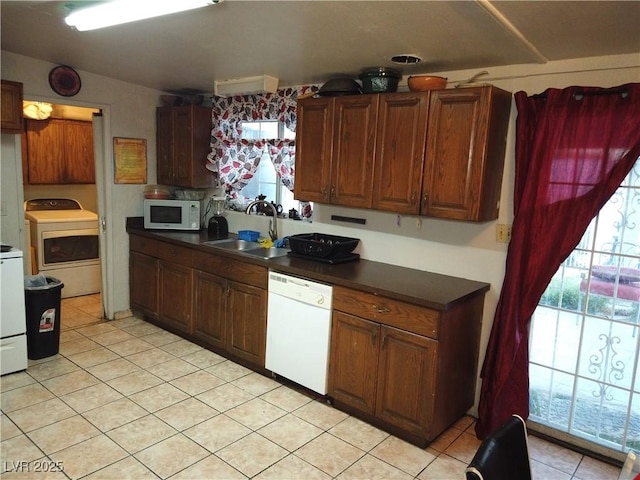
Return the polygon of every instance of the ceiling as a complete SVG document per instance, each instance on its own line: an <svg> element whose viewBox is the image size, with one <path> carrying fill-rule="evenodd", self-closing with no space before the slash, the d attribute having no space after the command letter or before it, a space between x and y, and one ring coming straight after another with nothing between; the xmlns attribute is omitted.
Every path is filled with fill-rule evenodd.
<svg viewBox="0 0 640 480"><path fill-rule="evenodd" d="M279 78L281 86L321 83L336 75L357 76L363 68L375 66L394 66L389 57L398 54L415 54L424 60L417 65L395 65L404 75L470 69L516 64L539 64L563 59L634 53L640 53L640 1L458 1L259 1L229 0L193 11L87 32L74 31L63 22L72 1L10 1L0 0L1 50L12 52L164 91L183 91L212 92L214 81L267 74Z"/></svg>

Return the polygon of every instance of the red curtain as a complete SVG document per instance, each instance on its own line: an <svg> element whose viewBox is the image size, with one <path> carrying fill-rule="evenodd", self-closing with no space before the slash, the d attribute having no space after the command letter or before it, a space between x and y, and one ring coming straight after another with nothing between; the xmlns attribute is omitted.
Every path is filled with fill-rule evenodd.
<svg viewBox="0 0 640 480"><path fill-rule="evenodd" d="M640 155L640 84L628 84L616 88L574 87L547 90L544 94L530 97L524 92L516 93L515 98L518 114L516 125L516 156L513 233L507 253L505 277L494 320L481 375L483 379L476 432L479 438L484 438L515 413L527 418L529 411L528 348L530 320L541 297L557 269L577 245L590 222L621 183Z"/></svg>

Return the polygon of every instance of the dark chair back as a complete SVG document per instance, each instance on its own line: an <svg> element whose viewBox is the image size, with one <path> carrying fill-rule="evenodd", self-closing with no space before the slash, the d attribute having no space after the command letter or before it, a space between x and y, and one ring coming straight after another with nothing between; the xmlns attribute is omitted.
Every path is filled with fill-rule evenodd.
<svg viewBox="0 0 640 480"><path fill-rule="evenodd" d="M493 432L483 441L465 472L467 480L531 480L531 471L528 450L527 432L524 420L519 415L513 415L508 421Z"/></svg>

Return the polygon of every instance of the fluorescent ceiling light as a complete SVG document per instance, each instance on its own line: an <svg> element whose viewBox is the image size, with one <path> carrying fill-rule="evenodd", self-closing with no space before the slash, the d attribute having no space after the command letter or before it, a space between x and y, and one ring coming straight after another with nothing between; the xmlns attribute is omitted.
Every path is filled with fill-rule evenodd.
<svg viewBox="0 0 640 480"><path fill-rule="evenodd" d="M67 24L74 27L80 31L92 30L140 20L179 12L198 8L218 3L223 0L114 0L91 7L80 9L71 13L65 20Z"/></svg>

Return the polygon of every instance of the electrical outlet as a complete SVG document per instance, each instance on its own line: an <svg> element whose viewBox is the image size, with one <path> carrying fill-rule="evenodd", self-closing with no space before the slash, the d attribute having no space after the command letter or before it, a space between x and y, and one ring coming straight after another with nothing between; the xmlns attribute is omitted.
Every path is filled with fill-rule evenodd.
<svg viewBox="0 0 640 480"><path fill-rule="evenodd" d="M511 236L511 225L505 224L496 224L496 242L501 243L509 243Z"/></svg>

